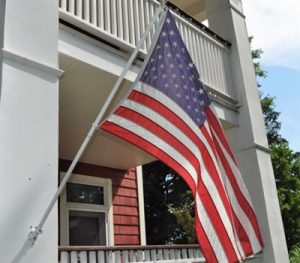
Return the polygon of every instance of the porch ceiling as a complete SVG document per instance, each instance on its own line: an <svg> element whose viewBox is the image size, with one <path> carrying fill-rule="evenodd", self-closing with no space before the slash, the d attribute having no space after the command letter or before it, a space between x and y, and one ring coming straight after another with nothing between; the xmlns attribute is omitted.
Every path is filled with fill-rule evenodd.
<svg viewBox="0 0 300 263"><path fill-rule="evenodd" d="M191 16L193 17L200 22L204 21L206 19L205 4L205 0L170 0L169 2L173 3L174 4Z"/></svg>
<svg viewBox="0 0 300 263"><path fill-rule="evenodd" d="M117 76L62 54L60 56L60 68L66 71L60 82L59 107L59 118L60 122L59 135L60 140L59 145L59 158L72 160L85 137L100 108L104 103L111 89L117 78ZM101 130L97 130L81 160L83 162L117 168L125 169L134 167L140 164L151 162L154 158L137 148L116 137ZM111 104L109 111L110 112L124 96L128 91L131 83L125 79L120 90Z"/></svg>

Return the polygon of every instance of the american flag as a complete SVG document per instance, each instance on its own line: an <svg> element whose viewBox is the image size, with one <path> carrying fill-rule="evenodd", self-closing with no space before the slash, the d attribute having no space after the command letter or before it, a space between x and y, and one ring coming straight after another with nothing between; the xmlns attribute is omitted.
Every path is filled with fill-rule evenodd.
<svg viewBox="0 0 300 263"><path fill-rule="evenodd" d="M168 11L164 14L163 23L139 75L129 95L119 106L108 119L101 124L101 128L137 146L162 161L179 174L192 190L195 201L195 224L198 241L205 257L208 262L237 262L261 250L263 243L257 221L249 195L241 176L236 160L229 146L219 121L214 112L211 101L205 88L199 79L199 75L178 30L170 12Z"/></svg>

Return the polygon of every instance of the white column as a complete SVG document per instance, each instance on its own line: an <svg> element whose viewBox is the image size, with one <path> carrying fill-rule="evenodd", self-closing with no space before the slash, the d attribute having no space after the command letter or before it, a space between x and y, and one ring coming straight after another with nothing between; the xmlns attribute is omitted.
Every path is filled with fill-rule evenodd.
<svg viewBox="0 0 300 263"><path fill-rule="evenodd" d="M2 68L0 96L0 203L1 210L0 223L0 248L1 262L11 262L24 244L31 226L37 225L57 187L58 179L58 91L59 77L62 73L58 68L58 1L46 0L41 1L29 0L24 1L12 0L6 1L0 0L0 29L3 39L1 49L0 64ZM42 262L48 263L57 262L58 228L57 208L55 207L45 225L43 234L39 238L35 245L21 262L35 263Z"/></svg>
<svg viewBox="0 0 300 263"><path fill-rule="evenodd" d="M232 43L231 52L231 62L233 83L236 94L242 105L239 111L239 126L231 129L227 131L228 137L235 152L245 181L250 192L257 215L265 244L262 257L262 262L279 263L288 262L288 256L284 232L277 195L275 182L268 146L258 92L253 66L245 21L240 0L206 0L207 14L210 28L217 33Z"/></svg>
<svg viewBox="0 0 300 263"><path fill-rule="evenodd" d="M140 245L146 245L146 227L145 220L144 201L144 196L143 179L143 175L142 166L138 166L137 168L136 166L137 187L138 187L138 197L139 215L140 233Z"/></svg>

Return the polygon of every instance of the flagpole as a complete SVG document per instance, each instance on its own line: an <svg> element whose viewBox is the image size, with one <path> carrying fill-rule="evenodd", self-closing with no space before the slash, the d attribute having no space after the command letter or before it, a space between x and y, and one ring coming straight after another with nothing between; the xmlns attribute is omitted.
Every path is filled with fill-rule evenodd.
<svg viewBox="0 0 300 263"><path fill-rule="evenodd" d="M72 173L76 165L84 152L94 133L99 126L99 124L111 102L119 88L125 76L136 57L145 40L150 32L157 19L164 9L164 2L156 11L154 15L148 25L144 33L141 38L137 44L135 49L131 55L127 63L113 87L108 97L103 106L100 110L95 120L92 124L90 129L71 164L63 179L56 192L52 198L39 224L34 229L29 232L27 239L19 252L13 260L12 263L18 263L24 257L28 250L34 246L35 242L40 234L42 233L42 229L47 219L59 196L64 188Z"/></svg>

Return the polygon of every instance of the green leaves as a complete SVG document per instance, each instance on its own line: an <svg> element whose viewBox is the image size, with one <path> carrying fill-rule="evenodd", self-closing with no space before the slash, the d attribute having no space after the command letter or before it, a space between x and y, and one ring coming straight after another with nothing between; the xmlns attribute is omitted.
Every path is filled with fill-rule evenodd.
<svg viewBox="0 0 300 263"><path fill-rule="evenodd" d="M290 263L299 263L300 261L300 244L293 246L291 249L289 254L290 258Z"/></svg>
<svg viewBox="0 0 300 263"><path fill-rule="evenodd" d="M194 205L192 195L188 187L182 179L173 171L161 162L157 161L143 166L144 193L146 228L147 244L187 243L195 243L194 218Z"/></svg>

